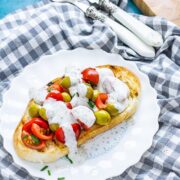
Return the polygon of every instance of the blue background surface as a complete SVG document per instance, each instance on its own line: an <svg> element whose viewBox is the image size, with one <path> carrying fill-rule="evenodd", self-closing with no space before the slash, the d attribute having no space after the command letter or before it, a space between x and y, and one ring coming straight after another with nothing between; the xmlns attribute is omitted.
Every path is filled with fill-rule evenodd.
<svg viewBox="0 0 180 180"><path fill-rule="evenodd" d="M36 3L42 0L0 0L0 19L1 19L8 14L15 11L16 10L27 6L28 5L32 5L30 4ZM129 0L128 3L127 10L128 12L132 12L140 14L141 12L139 10L132 1L133 0Z"/></svg>

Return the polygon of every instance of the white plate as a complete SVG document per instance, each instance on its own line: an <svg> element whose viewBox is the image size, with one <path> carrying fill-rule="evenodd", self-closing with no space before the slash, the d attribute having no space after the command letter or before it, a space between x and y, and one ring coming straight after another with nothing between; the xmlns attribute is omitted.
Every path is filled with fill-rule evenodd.
<svg viewBox="0 0 180 180"><path fill-rule="evenodd" d="M80 48L70 51L64 50L52 55L43 57L36 63L34 63L25 68L13 81L9 90L4 94L4 102L1 109L1 131L4 141L4 146L11 154L15 162L29 171L31 175L49 179L57 179L57 177L65 177L66 180L77 180L81 179L86 180L99 180L104 179L121 174L124 171L129 167L137 162L145 151L151 146L154 134L158 129L158 122L159 108L156 99L156 92L150 85L148 77L137 69L135 63L124 61L120 55L107 53L101 50L90 50ZM64 67L71 65L86 66L84 67L102 65L104 64L108 64L124 66L133 71L140 79L142 87L142 93L139 107L130 124L123 124L116 128L116 133L113 134L114 130L111 131L112 135L112 142L117 142L107 151L102 153L101 155L97 154L78 165L60 166L59 161L49 164L52 175L48 177L47 172L40 172L40 170L43 166L42 164L26 162L27 161L22 160L17 156L13 147L13 133L19 121L20 121L26 106L29 100L28 93L29 88L35 85L43 86L45 84L56 77L62 75ZM110 134L106 133L104 137L97 137L99 143L103 142L103 138L107 140ZM91 142L95 147L97 143L92 141L87 144L91 147ZM119 130L121 129L126 129L123 131ZM111 135L109 140L111 143Z"/></svg>

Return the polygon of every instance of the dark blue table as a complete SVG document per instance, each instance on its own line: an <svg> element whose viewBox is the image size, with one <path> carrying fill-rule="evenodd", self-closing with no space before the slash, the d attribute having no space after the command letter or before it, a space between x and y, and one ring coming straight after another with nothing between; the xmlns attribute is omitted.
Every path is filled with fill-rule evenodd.
<svg viewBox="0 0 180 180"><path fill-rule="evenodd" d="M17 9L22 8L28 5L39 2L40 1L42 0L0 0L0 19L1 19L8 14L15 11ZM132 12L140 14L141 12L139 10L132 1L133 0L129 0L128 3L127 11L130 12Z"/></svg>

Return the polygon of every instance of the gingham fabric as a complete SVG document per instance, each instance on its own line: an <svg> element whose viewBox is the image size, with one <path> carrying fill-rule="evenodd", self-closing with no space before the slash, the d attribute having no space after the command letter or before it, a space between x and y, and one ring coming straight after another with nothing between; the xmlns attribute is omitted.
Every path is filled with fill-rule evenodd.
<svg viewBox="0 0 180 180"><path fill-rule="evenodd" d="M113 52L121 54L127 60L138 60L137 64L140 70L148 75L152 86L155 88L158 94L158 103L161 109L159 120L160 127L153 140L151 148L145 152L139 162L126 170L125 172L117 177L112 177L113 180L130 179L172 179L176 180L180 179L180 89L180 28L169 22L159 17L154 17L136 16L137 18L162 34L164 39L164 43L161 48L156 49L156 57L152 60L148 60L138 56L134 51L123 45L112 30L99 21L90 19L84 16L84 13L74 6L67 3L62 4L58 3L54 3L47 1L43 1L33 6L30 6L24 10L20 10L13 14L6 17L0 21L0 101L2 102L3 93L10 85L12 79L26 66L34 61L38 61L41 56L48 54L52 54L57 51L63 49L73 49L79 47L83 47L91 49L100 48L108 52ZM13 162L11 155L3 148L3 140L1 136L0 143L0 179L17 179L15 180L26 179L30 180L36 178L31 176L24 168L19 166ZM125 8L126 1L119 2L113 1L117 4Z"/></svg>

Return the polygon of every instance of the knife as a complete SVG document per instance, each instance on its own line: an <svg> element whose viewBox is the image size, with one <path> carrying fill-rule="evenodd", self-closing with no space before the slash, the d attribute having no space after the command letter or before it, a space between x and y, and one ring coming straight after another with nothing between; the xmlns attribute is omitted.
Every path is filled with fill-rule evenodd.
<svg viewBox="0 0 180 180"><path fill-rule="evenodd" d="M140 39L130 31L126 28L113 20L112 19L96 10L97 9L93 6L89 6L85 4L75 0L51 0L54 2L65 2L70 3L76 6L84 12L86 16L93 18L91 19L99 20L108 26L112 28L112 29L117 35L123 43L124 43L130 47L140 55L144 57L152 58L155 56L155 52L154 48L146 44Z"/></svg>
<svg viewBox="0 0 180 180"><path fill-rule="evenodd" d="M121 23L125 26L143 41L150 46L159 47L163 44L163 40L162 36L159 32L155 31L132 16L108 0L88 0L90 3L98 5L100 7L104 10L112 15L117 21Z"/></svg>

